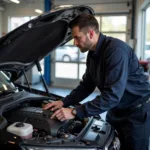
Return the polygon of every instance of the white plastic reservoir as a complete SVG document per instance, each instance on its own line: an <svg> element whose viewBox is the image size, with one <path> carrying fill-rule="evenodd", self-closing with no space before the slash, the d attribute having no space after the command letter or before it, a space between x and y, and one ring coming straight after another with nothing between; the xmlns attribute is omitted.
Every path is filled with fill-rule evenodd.
<svg viewBox="0 0 150 150"><path fill-rule="evenodd" d="M32 138L33 128L33 126L31 124L19 122L16 122L7 127L7 131L11 133L21 137L23 139L28 139Z"/></svg>

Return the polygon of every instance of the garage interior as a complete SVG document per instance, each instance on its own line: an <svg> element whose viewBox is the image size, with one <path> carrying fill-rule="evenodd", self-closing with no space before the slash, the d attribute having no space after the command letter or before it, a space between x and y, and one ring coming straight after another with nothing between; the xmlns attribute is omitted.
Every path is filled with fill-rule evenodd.
<svg viewBox="0 0 150 150"><path fill-rule="evenodd" d="M133 49L137 56L139 61L143 66L148 79L150 82L150 0L75 0L77 1L69 0L0 0L0 38L2 38L10 32L18 28L25 23L39 16L59 9L66 8L73 6L83 5L90 6L94 10L96 18L99 24L99 30L105 35L113 37L120 39L128 44ZM36 66L34 66L26 72L26 76L22 76L18 79L17 79L16 83L24 85L24 86L39 90L44 91L43 94L47 90L51 93L64 97L66 97L82 80L82 78L86 69L86 63L87 53L81 53L79 48L74 45L74 41L72 39L63 46L59 46L41 60L40 61L41 69L36 61ZM102 93L96 88L93 93L83 100L81 104L92 100L96 97ZM105 113L100 114L101 118L105 121L106 113L108 112L103 112ZM45 84L47 85L43 84L43 79ZM9 72L7 75L9 76ZM31 150L33 150L31 146Z"/></svg>
<svg viewBox="0 0 150 150"><path fill-rule="evenodd" d="M133 49L137 55L139 60L146 61L150 61L150 0L85 0L78 0L74 1L70 0L10 0L0 0L0 37L1 37L28 21L35 18L37 16L49 11L52 11L60 8L64 8L69 6L82 5L86 5L92 7L95 12L96 18L99 23L101 32L106 35L118 38L128 43ZM64 45L66 46L59 47L49 55L44 58L40 63L42 67L42 73L48 85L49 91L53 93L58 94L65 97L66 95L70 93L73 88L75 88L82 79L86 66L86 58L87 54L82 54L77 47L73 46L73 41L70 41ZM37 89L44 90L43 84L41 82L41 78L35 66L29 72L28 70L27 75L29 83L32 87ZM100 94L96 88L94 92L84 100L83 99L83 103L87 101L92 100L95 96ZM22 77L17 81L26 84L27 84L25 79ZM145 73L149 74L149 68Z"/></svg>

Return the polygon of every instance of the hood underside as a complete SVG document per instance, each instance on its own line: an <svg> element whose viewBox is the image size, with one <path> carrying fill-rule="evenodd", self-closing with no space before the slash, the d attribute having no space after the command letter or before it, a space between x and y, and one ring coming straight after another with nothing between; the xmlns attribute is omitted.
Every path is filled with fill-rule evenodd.
<svg viewBox="0 0 150 150"><path fill-rule="evenodd" d="M74 6L76 7L72 7L65 9L58 10L53 12L49 12L39 16L26 23L14 30L7 34L1 38L0 39L0 70L5 70L9 71L16 72L15 74L16 78L18 78L21 70L26 71L30 69L30 68L34 66L34 64L42 59L59 46L64 44L70 40L72 39L71 32L71 31L68 25L73 19L82 13L94 14L94 12L90 7L86 6Z"/></svg>

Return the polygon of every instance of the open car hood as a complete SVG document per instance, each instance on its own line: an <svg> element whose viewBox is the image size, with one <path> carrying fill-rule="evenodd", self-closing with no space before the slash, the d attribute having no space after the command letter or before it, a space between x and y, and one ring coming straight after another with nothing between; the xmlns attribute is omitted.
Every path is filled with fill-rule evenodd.
<svg viewBox="0 0 150 150"><path fill-rule="evenodd" d="M69 29L68 24L76 17L82 13L94 14L94 13L93 9L87 6L75 6L69 8L58 10L51 12L46 13L39 16L22 25L14 30L10 32L1 38L0 39L0 70L4 70L12 72L14 80L18 78L22 75L22 71L26 71L28 70L35 65L36 62L38 62L53 51L55 49L59 46L60 46L72 39L70 27Z"/></svg>

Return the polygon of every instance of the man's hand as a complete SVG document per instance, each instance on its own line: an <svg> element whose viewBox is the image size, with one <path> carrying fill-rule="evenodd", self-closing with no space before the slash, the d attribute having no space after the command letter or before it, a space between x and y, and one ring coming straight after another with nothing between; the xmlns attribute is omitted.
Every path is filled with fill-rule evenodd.
<svg viewBox="0 0 150 150"><path fill-rule="evenodd" d="M64 103L63 105L63 102L60 100L52 102L51 102L47 104L43 107L44 110L49 109L52 111L54 111L58 109L63 107Z"/></svg>
<svg viewBox="0 0 150 150"><path fill-rule="evenodd" d="M51 118L52 120L55 116L58 120L62 121L70 119L74 119L75 117L72 113L72 108L59 108L61 109L57 110L52 114Z"/></svg>

